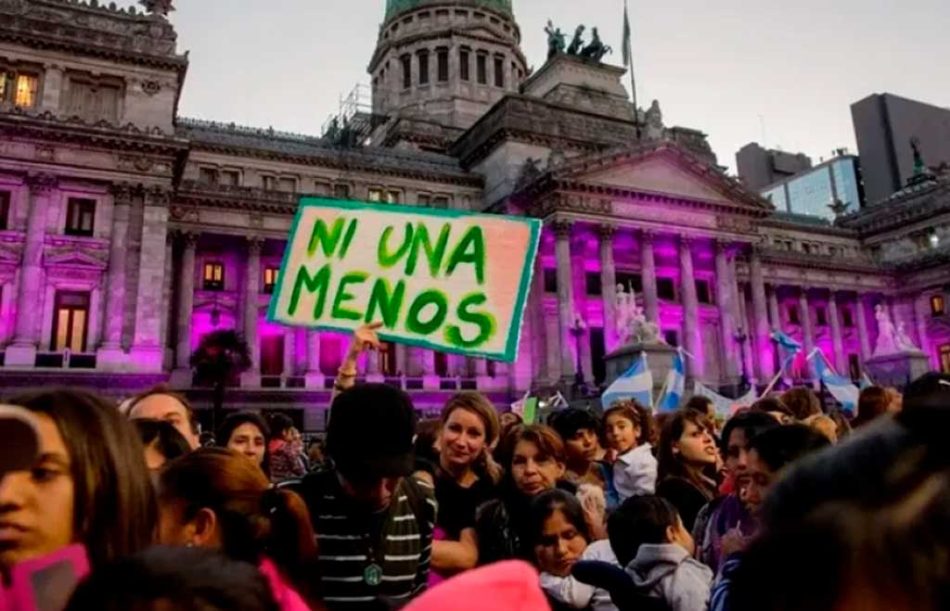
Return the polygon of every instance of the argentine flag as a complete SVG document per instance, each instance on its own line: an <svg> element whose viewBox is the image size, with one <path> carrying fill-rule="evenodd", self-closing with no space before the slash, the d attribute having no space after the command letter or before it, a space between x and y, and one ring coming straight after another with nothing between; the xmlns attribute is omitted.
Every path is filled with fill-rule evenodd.
<svg viewBox="0 0 950 611"><path fill-rule="evenodd" d="M619 377L606 389L601 397L601 404L605 410L616 402L631 399L649 409L653 406L652 396L653 380L652 374L647 365L646 355L641 353L640 358L624 373Z"/></svg>
<svg viewBox="0 0 950 611"><path fill-rule="evenodd" d="M842 410L851 415L856 414L859 392L858 387L848 378L835 374L825 360L823 353L816 351L813 355L814 364L817 374L829 392L841 406Z"/></svg>
<svg viewBox="0 0 950 611"><path fill-rule="evenodd" d="M682 399L685 393L685 368L682 350L679 350L674 357L670 371L668 372L661 397L657 403L657 410L661 412L668 411L674 411L679 408Z"/></svg>

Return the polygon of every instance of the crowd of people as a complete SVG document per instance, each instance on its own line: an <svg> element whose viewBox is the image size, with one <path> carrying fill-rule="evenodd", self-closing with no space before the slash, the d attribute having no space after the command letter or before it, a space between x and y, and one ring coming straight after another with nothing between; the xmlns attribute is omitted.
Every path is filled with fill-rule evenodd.
<svg viewBox="0 0 950 611"><path fill-rule="evenodd" d="M931 373L909 384L902 394L875 386L862 391L855 419L825 409L811 389L795 388L763 399L722 419L707 400L695 397L677 410L657 414L631 400L606 406L603 414L573 407L555 412L542 425L498 410L484 395L465 391L449 399L437 420L420 422L409 395L385 384L356 384L358 358L379 346L373 326L358 329L335 384L324 447L311 458L290 418L238 411L227 416L206 445L189 401L165 388L151 390L119 406L83 390L44 390L5 399L0 424L10 454L0 462L0 608L63 609L207 610L544 609L735 611L950 609L950 455L942 434L950 413L950 377ZM58 562L71 568L72 579L48 568Z"/></svg>

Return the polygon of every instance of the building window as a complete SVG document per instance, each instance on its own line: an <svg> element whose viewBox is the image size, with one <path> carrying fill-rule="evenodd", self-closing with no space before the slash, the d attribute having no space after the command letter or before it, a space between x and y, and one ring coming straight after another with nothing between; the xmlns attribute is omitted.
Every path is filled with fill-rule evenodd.
<svg viewBox="0 0 950 611"><path fill-rule="evenodd" d="M261 177L262 184L262 188L266 191L272 191L276 189L277 183L276 178L273 176L265 175Z"/></svg>
<svg viewBox="0 0 950 611"><path fill-rule="evenodd" d="M75 353L82 353L86 351L90 299L88 292L82 292L58 291L55 296L55 312L51 344L53 351L61 352L67 349Z"/></svg>
<svg viewBox="0 0 950 611"><path fill-rule="evenodd" d="M586 272L585 276L586 294L592 296L598 296L602 295L602 284L600 272Z"/></svg>
<svg viewBox="0 0 950 611"><path fill-rule="evenodd" d="M631 288L638 294L642 292L642 276L639 274L621 271L616 273L615 278L617 284L624 287L625 291L629 292Z"/></svg>
<svg viewBox="0 0 950 611"><path fill-rule="evenodd" d="M670 346L675 347L679 347L679 335L677 331L673 330L667 330L663 331L664 341Z"/></svg>
<svg viewBox="0 0 950 611"><path fill-rule="evenodd" d="M224 265L219 262L205 262L203 272L203 289L207 291L220 291L224 289Z"/></svg>
<svg viewBox="0 0 950 611"><path fill-rule="evenodd" d="M445 209L449 208L450 200L449 196L442 195L432 196L431 205L434 208Z"/></svg>
<svg viewBox="0 0 950 611"><path fill-rule="evenodd" d="M83 198L69 198L67 202L67 214L65 232L66 235L80 236L93 236L96 201L91 199Z"/></svg>
<svg viewBox="0 0 950 611"><path fill-rule="evenodd" d="M10 191L0 191L0 230L5 230L9 229L10 223L11 195Z"/></svg>
<svg viewBox="0 0 950 611"><path fill-rule="evenodd" d="M696 280L696 285L697 299L700 304L713 304L709 281L704 280Z"/></svg>
<svg viewBox="0 0 950 611"><path fill-rule="evenodd" d="M667 301L676 301L676 293L674 280L670 278L657 278L657 295L659 299Z"/></svg>
<svg viewBox="0 0 950 611"><path fill-rule="evenodd" d="M487 84L487 54L481 53L476 54L476 77L478 84Z"/></svg>
<svg viewBox="0 0 950 611"><path fill-rule="evenodd" d="M220 184L226 186L234 186L232 187L240 186L240 172L235 170L223 170L220 175Z"/></svg>
<svg viewBox="0 0 950 611"><path fill-rule="evenodd" d="M854 322L853 315L851 309L846 307L841 309L841 315L843 327L848 328L854 328Z"/></svg>
<svg viewBox="0 0 950 611"><path fill-rule="evenodd" d="M826 326L828 323L825 307L816 307L815 310L816 318L816 322L818 326Z"/></svg>
<svg viewBox="0 0 950 611"><path fill-rule="evenodd" d="M292 177L281 177L278 181L278 190L283 192L294 193L297 191L297 179Z"/></svg>
<svg viewBox="0 0 950 611"><path fill-rule="evenodd" d="M945 374L950 374L950 344L945 344L939 347L939 356L941 372Z"/></svg>
<svg viewBox="0 0 950 611"><path fill-rule="evenodd" d="M219 173L217 169L211 168L199 168L199 181L201 184L212 185L217 185L219 182Z"/></svg>
<svg viewBox="0 0 950 611"><path fill-rule="evenodd" d="M264 270L264 293L272 295L277 284L278 280L279 268L272 266L267 266Z"/></svg>
<svg viewBox="0 0 950 611"><path fill-rule="evenodd" d="M417 194L416 200L418 205L424 206L428 206L431 201L431 196L428 194Z"/></svg>
<svg viewBox="0 0 950 611"><path fill-rule="evenodd" d="M789 305L787 310L788 312L788 323L796 325L800 324L800 315L799 310L797 305Z"/></svg>
<svg viewBox="0 0 950 611"><path fill-rule="evenodd" d="M425 85L429 83L429 50L421 50L417 52L419 75L419 85Z"/></svg>
<svg viewBox="0 0 950 611"><path fill-rule="evenodd" d="M543 273L544 291L547 293L556 293L558 285L556 269L550 268L544 268Z"/></svg>
<svg viewBox="0 0 950 611"><path fill-rule="evenodd" d="M802 246L802 251L806 254L811 254L812 250L811 245L807 243L802 243L801 248Z"/></svg>
<svg viewBox="0 0 950 611"><path fill-rule="evenodd" d="M941 294L936 294L931 297L930 301L932 314L935 317L944 315L945 311L945 297Z"/></svg>
<svg viewBox="0 0 950 611"><path fill-rule="evenodd" d="M347 184L338 184L333 185L333 197L337 199L350 199L350 186Z"/></svg>
<svg viewBox="0 0 950 611"><path fill-rule="evenodd" d="M461 48L459 52L459 59L460 63L459 68L459 76L462 81L470 81L470 50L466 48Z"/></svg>
<svg viewBox="0 0 950 611"><path fill-rule="evenodd" d="M437 80L440 82L447 82L449 79L449 52L447 48L439 48L437 51Z"/></svg>
<svg viewBox="0 0 950 611"><path fill-rule="evenodd" d="M503 57L494 57L494 83L496 87L504 87L505 83L504 66L505 62Z"/></svg>
<svg viewBox="0 0 950 611"><path fill-rule="evenodd" d="M81 76L69 75L68 80L68 93L66 109L67 115L80 117L89 123L104 120L114 123L118 121L119 107L122 95L122 88L121 84L111 79L103 80L96 79L90 76Z"/></svg>
<svg viewBox="0 0 950 611"><path fill-rule="evenodd" d="M400 57L403 79L403 89L408 89L412 86L411 69L411 56L407 54Z"/></svg>
<svg viewBox="0 0 950 611"><path fill-rule="evenodd" d="M3 72L0 68L0 103L6 102L22 108L31 108L36 105L39 79L35 74L21 73L14 71Z"/></svg>
<svg viewBox="0 0 950 611"><path fill-rule="evenodd" d="M383 197L383 190L376 188L370 188L368 191L368 201L373 202L378 202L382 201Z"/></svg>

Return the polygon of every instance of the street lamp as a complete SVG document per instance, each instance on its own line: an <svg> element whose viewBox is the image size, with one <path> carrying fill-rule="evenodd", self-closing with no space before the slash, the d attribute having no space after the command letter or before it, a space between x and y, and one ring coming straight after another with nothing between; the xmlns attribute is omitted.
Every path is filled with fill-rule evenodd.
<svg viewBox="0 0 950 611"><path fill-rule="evenodd" d="M745 344L749 337L740 325L736 330L734 337L740 348L740 380L741 388L745 389L749 382L746 370Z"/></svg>
<svg viewBox="0 0 950 611"><path fill-rule="evenodd" d="M575 339L577 360L574 386L578 393L582 390L585 384L582 364L581 351L581 340L587 330L587 325L580 316L575 314L574 321L570 330Z"/></svg>

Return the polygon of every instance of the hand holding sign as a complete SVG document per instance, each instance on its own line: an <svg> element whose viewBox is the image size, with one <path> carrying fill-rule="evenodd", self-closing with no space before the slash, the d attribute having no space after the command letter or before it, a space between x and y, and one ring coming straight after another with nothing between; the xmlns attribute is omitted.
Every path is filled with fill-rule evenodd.
<svg viewBox="0 0 950 611"><path fill-rule="evenodd" d="M540 231L540 220L481 215L453 211L304 198L296 216L269 317L278 323L349 332L379 319L378 334L383 339L469 355L513 361L517 350L523 312Z"/></svg>

